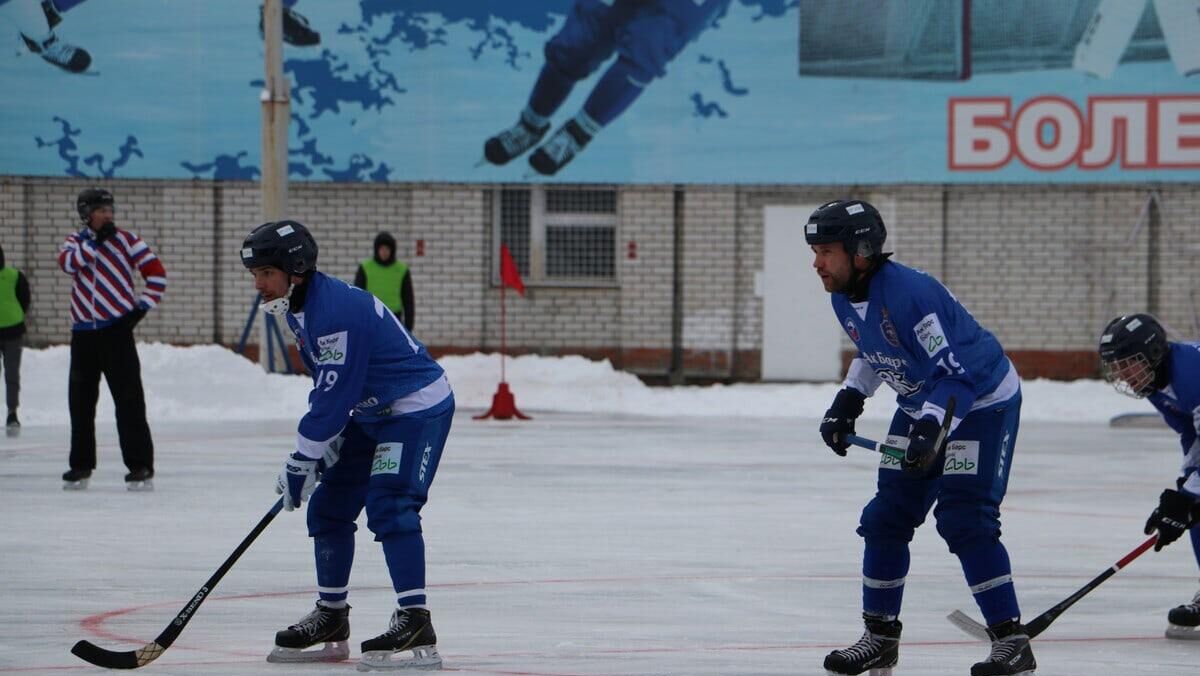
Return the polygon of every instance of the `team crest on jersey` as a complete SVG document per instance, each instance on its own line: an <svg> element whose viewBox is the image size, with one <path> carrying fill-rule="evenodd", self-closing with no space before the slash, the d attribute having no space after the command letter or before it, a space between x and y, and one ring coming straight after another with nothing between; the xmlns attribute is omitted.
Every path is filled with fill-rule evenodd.
<svg viewBox="0 0 1200 676"><path fill-rule="evenodd" d="M844 325L846 332L853 341L857 343L860 339L860 335L856 325L851 318L847 318Z"/></svg>
<svg viewBox="0 0 1200 676"><path fill-rule="evenodd" d="M894 325L890 320L889 314L886 307L881 308L882 320L880 324L880 329L886 342L895 347L900 347L898 335Z"/></svg>

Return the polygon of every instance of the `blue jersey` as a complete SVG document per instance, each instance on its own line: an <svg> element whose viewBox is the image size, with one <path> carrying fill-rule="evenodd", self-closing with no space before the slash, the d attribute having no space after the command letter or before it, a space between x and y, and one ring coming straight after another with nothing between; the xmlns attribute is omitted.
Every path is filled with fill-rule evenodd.
<svg viewBox="0 0 1200 676"><path fill-rule="evenodd" d="M316 271L310 279L301 311L287 314L287 323L295 335L300 355L312 375L314 386L309 396L309 410L298 424L297 451L308 457L320 459L327 444L336 438L353 414L356 419L369 421L428 409L446 400L451 393L442 368L431 358L423 345L409 334L382 302L370 293Z"/></svg>
<svg viewBox="0 0 1200 676"><path fill-rule="evenodd" d="M936 278L893 261L885 261L870 280L867 300L854 304L846 294L832 293L832 304L838 320L859 351L847 374L845 385L871 396L883 381L897 392L897 404L914 419L927 415L942 421L949 398L956 399L955 426L969 411L982 409L1010 399L1019 392L1019 377L996 338L983 328Z"/></svg>
<svg viewBox="0 0 1200 676"><path fill-rule="evenodd" d="M1173 343L1169 344L1169 384L1147 398L1161 414L1168 425L1178 433L1185 458L1181 469L1182 489L1200 500L1200 425L1200 343Z"/></svg>

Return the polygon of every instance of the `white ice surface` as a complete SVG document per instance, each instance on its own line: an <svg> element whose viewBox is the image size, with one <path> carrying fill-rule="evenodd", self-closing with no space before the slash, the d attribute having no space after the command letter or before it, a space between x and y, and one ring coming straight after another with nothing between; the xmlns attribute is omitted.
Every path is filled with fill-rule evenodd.
<svg viewBox="0 0 1200 676"><path fill-rule="evenodd" d="M861 540L853 533L860 509L873 492L875 455L856 449L844 460L823 449L814 429L834 386L694 388L674 391L615 385L624 375L586 376L598 368L567 360L526 359L510 362L508 381L532 422L477 422L468 417L485 406L499 374L494 360L469 357L445 360L461 396L460 410L424 516L430 601L447 669L466 674L577 675L823 675L823 654L858 638ZM49 366L54 351L27 353L23 435L0 443L0 674L100 673L67 652L83 637L111 650L135 650L160 632L274 501L273 478L294 434L285 406L303 407L302 380L268 379L215 351L142 346L158 464L155 493L127 493L110 409L99 414L99 466L86 493L60 490L70 432L65 420L65 371ZM1004 533L1026 619L1059 602L1142 541L1141 524L1179 465L1178 441L1165 429L1109 429L1099 411L1145 410L1099 384L1027 383L1025 410L1004 517ZM354 664L290 666L265 663L274 632L305 614L314 599L311 551L300 512L281 514L212 593L172 648L142 671L158 674L352 673ZM1197 567L1186 542L1148 553L1073 607L1034 643L1042 675L1194 675L1200 662L1200 643L1162 639L1166 611L1197 591ZM943 615L958 607L978 616L957 565L929 522L917 533L906 596L900 676L964 675L988 650L947 624ZM363 519L351 593L352 646L384 630L393 600L385 565ZM883 436L887 406L858 426L864 436ZM591 397L596 412L571 411ZM1046 420L1055 406L1069 422ZM630 405L658 417L628 415Z"/></svg>

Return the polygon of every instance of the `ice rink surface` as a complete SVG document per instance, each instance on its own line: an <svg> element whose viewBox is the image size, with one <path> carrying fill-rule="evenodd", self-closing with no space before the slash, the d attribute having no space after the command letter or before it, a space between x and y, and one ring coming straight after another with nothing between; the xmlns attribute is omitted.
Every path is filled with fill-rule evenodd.
<svg viewBox="0 0 1200 676"><path fill-rule="evenodd" d="M859 638L860 540L854 532L860 510L872 494L877 455L859 449L840 459L821 446L813 419L650 418L541 412L528 422L476 422L460 410L424 515L430 603L447 672L541 676L662 675L823 675L822 656ZM157 453L154 493L127 493L111 418L101 419L99 466L86 493L61 491L69 431L64 425L29 425L19 439L0 439L0 541L0 674L98 673L68 652L83 637L112 650L131 650L153 640L273 503L273 478L293 439L293 423L153 423ZM1178 440L1165 429L1112 429L1102 424L1028 422L1021 427L1004 517L1004 534L1026 620L1062 600L1143 541L1142 523L1179 467ZM300 512L281 513L209 597L171 649L141 671L158 674L352 673L355 663L290 666L265 663L275 632L307 613L315 597L310 545ZM1197 565L1185 539L1160 553L1149 552L1076 605L1034 642L1040 674L1062 676L1195 675L1200 664L1200 643L1164 640L1166 610L1189 600L1197 588ZM963 675L989 651L943 619L955 607L979 617L956 562L939 538L930 519L914 540L898 676ZM383 557L361 518L351 596L352 647L385 630L393 599ZM881 439L885 423L861 420L859 434Z"/></svg>

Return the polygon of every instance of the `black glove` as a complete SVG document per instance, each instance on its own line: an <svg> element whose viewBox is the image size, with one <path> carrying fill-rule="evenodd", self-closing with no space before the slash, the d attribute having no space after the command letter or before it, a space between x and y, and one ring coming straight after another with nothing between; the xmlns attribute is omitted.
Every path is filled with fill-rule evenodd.
<svg viewBox="0 0 1200 676"><path fill-rule="evenodd" d="M826 412L819 429L821 435L825 443L836 453L841 456L845 456L849 444L846 440L847 435L854 434L855 430L854 422L861 415L864 409L865 395L851 388L844 388L837 393L831 407Z"/></svg>
<svg viewBox="0 0 1200 676"><path fill-rule="evenodd" d="M1143 533L1150 534L1157 530L1158 539L1155 545L1156 552L1176 540L1196 522L1196 517L1200 515L1200 509L1193 498L1176 490L1168 489L1161 494L1159 505L1152 513L1146 523Z"/></svg>
<svg viewBox="0 0 1200 676"><path fill-rule="evenodd" d="M132 331L136 326L146 315L148 310L140 305L122 317L119 321L122 326L128 330Z"/></svg>
<svg viewBox="0 0 1200 676"><path fill-rule="evenodd" d="M909 472L918 474L926 472L942 449L935 446L940 429L940 424L933 416L924 416L911 425L909 433L909 442L904 459L901 463L902 469Z"/></svg>
<svg viewBox="0 0 1200 676"><path fill-rule="evenodd" d="M96 233L97 243L102 244L107 240L114 236L116 232L115 224L111 221L104 223Z"/></svg>

